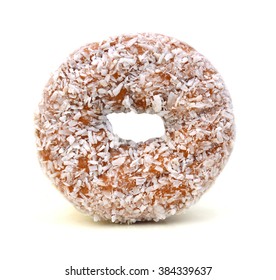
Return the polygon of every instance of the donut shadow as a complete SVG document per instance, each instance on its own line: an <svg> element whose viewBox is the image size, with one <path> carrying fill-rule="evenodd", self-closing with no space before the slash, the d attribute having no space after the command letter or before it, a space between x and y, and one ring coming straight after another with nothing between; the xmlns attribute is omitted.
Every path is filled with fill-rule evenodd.
<svg viewBox="0 0 276 280"><path fill-rule="evenodd" d="M192 224L203 223L216 218L218 215L217 211L214 210L216 209L197 206L195 206L190 209L186 210L186 212L181 214L169 217L167 219L158 221L159 222L151 221L139 221L135 223L131 224L123 224L113 223L109 221L104 221L94 222L92 218L88 216L81 213L73 208L68 209L59 215L58 222L63 224L80 226L85 227L94 227L99 228L106 227L110 228L135 227L161 227L171 225L175 226L182 225L188 225Z"/></svg>
<svg viewBox="0 0 276 280"><path fill-rule="evenodd" d="M192 207L192 208L187 210L183 213L166 218L168 219L157 221L159 222L150 221L138 222L132 225L146 226L150 225L151 226L161 226L174 225L172 226L184 225L200 223L203 223L213 219L217 216L217 211L216 213L215 209L210 208L196 207Z"/></svg>

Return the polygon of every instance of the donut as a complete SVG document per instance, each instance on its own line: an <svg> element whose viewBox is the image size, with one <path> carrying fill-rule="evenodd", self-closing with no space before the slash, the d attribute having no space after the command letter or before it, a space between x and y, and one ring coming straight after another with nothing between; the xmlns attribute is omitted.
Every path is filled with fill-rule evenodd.
<svg viewBox="0 0 276 280"><path fill-rule="evenodd" d="M101 42L88 44L73 52L51 77L46 85L35 118L35 127L38 155L41 165L55 187L80 211L92 217L96 221L110 221L116 223L133 223L139 221L158 221L182 212L196 202L213 183L224 167L232 151L235 134L234 121L231 98L219 73L206 58L186 43L164 35L151 33L115 36ZM165 132L163 136L139 142L121 138L113 132L108 116L112 113L126 113L130 112L156 114L161 117L164 123Z"/></svg>

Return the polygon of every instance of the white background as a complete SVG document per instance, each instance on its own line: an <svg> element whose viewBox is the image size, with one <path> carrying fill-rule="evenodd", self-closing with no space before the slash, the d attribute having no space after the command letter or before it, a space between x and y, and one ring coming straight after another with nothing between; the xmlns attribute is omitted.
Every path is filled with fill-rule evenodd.
<svg viewBox="0 0 276 280"><path fill-rule="evenodd" d="M96 268L122 266L158 270L158 266L214 266L210 277L200 277L160 276L156 273L146 277L113 277L109 279L275 279L275 215L276 211L275 148L276 69L275 12L274 1L186 1L182 0L154 1L106 1L1 1L0 8L0 106L1 135L0 140L1 179L0 184L1 228L0 249L1 259L0 279L107 279L107 277L70 277L63 274L70 265L77 267L88 266ZM87 43L100 40L112 35L147 31L163 33L187 42L208 58L222 74L232 96L236 119L237 135L234 151L225 169L209 192L184 215L171 218L163 222L128 225L116 225L105 223L94 223L74 209L50 183L43 174L37 161L34 136L33 114L41 97L43 88L50 75L72 51Z"/></svg>

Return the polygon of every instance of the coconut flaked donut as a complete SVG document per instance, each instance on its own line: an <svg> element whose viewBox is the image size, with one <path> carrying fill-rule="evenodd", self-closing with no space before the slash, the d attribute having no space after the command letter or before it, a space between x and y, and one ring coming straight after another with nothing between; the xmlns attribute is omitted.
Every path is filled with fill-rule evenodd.
<svg viewBox="0 0 276 280"><path fill-rule="evenodd" d="M36 118L36 131L40 162L55 186L81 211L93 217L95 221L106 220L123 223L140 221L161 220L191 206L209 188L224 166L231 152L234 136L234 122L230 97L221 77L209 61L187 44L163 35L146 33L134 35L125 35L114 37L100 43L89 44L74 52L57 70L46 85ZM130 112L156 114L164 120L165 136L138 143L120 138L112 132L112 127L108 119L108 113Z"/></svg>

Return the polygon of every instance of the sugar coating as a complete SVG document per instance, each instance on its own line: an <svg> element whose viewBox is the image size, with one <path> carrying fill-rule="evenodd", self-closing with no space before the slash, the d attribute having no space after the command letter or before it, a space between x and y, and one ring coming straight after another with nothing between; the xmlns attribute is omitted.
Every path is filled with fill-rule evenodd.
<svg viewBox="0 0 276 280"><path fill-rule="evenodd" d="M137 221L158 221L181 212L195 203L212 184L223 168L231 152L234 138L234 120L230 96L220 75L207 59L187 44L161 34L144 33L133 35L124 35L110 38L100 43L89 44L75 51L59 68L52 76L45 88L38 112L35 117L37 141L40 162L46 173L53 183L77 209L93 217L94 221L107 220L118 223L133 223ZM112 127L108 119L108 113L130 112L158 114L164 121L165 135L142 142L136 142L120 138L112 132Z"/></svg>

